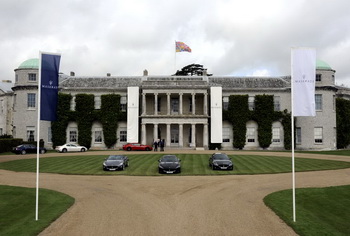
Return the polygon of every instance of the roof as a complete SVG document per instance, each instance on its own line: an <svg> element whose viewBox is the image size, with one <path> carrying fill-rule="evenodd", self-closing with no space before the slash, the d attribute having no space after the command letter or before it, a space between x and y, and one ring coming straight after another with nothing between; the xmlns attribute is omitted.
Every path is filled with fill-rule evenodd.
<svg viewBox="0 0 350 236"><path fill-rule="evenodd" d="M328 64L325 62L321 60L317 60L316 63L316 69L331 70L332 70L332 69L329 64Z"/></svg>
<svg viewBox="0 0 350 236"><path fill-rule="evenodd" d="M107 77L83 77L60 75L61 79L60 86L62 88L116 88L125 89L131 86L139 86L143 88L187 88L207 88L210 86L221 86L225 89L240 88L286 88L290 87L290 77L243 77L221 76L211 76L205 78L201 76L186 77L168 76L151 76L145 78L141 76L125 76L117 77L119 76Z"/></svg>
<svg viewBox="0 0 350 236"><path fill-rule="evenodd" d="M12 88L14 85L14 83L0 82L0 90L1 90L5 93L12 92Z"/></svg>
<svg viewBox="0 0 350 236"><path fill-rule="evenodd" d="M37 58L31 58L33 59L29 59L23 62L19 65L18 69L39 69L39 59Z"/></svg>

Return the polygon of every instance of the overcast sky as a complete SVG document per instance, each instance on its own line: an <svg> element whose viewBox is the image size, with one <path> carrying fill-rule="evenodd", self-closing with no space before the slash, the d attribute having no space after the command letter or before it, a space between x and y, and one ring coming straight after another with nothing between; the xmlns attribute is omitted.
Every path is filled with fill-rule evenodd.
<svg viewBox="0 0 350 236"><path fill-rule="evenodd" d="M39 57L39 51L58 53L62 54L60 71L67 74L74 71L77 76L105 76L107 72L115 76L128 75L141 75L146 68L150 75L172 75L178 69L192 63L201 64L215 75L225 75L246 76L251 75L271 76L290 75L290 55L291 47L316 47L317 58L326 62L336 71L336 84L350 86L350 0L344 0L210 0L59 0L0 0L0 9L0 78L14 80L14 69L27 59ZM182 41L192 48L192 53L185 52L175 53L175 41Z"/></svg>

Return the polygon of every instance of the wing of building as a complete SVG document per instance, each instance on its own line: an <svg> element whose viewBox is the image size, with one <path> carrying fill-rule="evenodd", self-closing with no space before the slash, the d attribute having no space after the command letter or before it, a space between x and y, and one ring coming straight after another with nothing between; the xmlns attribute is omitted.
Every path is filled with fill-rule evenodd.
<svg viewBox="0 0 350 236"><path fill-rule="evenodd" d="M114 131L116 135L116 142L113 148L119 148L128 142L137 142L150 145L156 140L164 139L166 148L178 148L207 149L213 144L220 144L222 149L234 149L233 142L234 136L232 123L224 118L223 112L228 109L229 97L233 95L247 95L249 110L254 111L254 103L256 95L269 95L273 97L275 111L291 111L291 76L271 77L243 77L221 76L152 76L145 70L142 76L116 76L86 77L76 76L72 71L70 75L60 74L60 93L71 94L70 110L74 111L76 106L75 99L79 94L90 94L94 95L95 111L101 110L101 96L107 94L115 94L120 95L120 110L125 113L127 118L118 120L118 128ZM38 72L38 59L29 59L15 69L15 84L1 83L0 92L1 117L0 122L0 134L9 134L27 141L32 141L36 139ZM336 96L349 97L349 90L335 85L335 71L326 63L318 61L316 74L316 92L315 97L317 117L297 117L295 123L296 131L296 149L316 150L336 149L336 119L335 100ZM285 128L280 120L276 120L272 124L271 130L272 134L271 144L267 149L285 149ZM246 122L246 140L243 149L261 149L258 138L258 123L253 119ZM105 149L102 121L94 120L91 126L91 149ZM77 120L71 118L66 128L65 142L79 143L79 132ZM40 131L40 137L44 141L46 148L53 148L51 122L41 120Z"/></svg>

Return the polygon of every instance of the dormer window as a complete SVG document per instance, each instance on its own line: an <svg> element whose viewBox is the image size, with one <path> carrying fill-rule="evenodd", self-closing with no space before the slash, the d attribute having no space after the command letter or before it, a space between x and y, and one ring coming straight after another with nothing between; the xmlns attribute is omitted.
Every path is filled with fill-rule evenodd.
<svg viewBox="0 0 350 236"><path fill-rule="evenodd" d="M36 74L34 73L29 73L28 76L28 80L32 82L36 82L37 81Z"/></svg>
<svg viewBox="0 0 350 236"><path fill-rule="evenodd" d="M321 74L316 74L316 82L320 82L321 80Z"/></svg>

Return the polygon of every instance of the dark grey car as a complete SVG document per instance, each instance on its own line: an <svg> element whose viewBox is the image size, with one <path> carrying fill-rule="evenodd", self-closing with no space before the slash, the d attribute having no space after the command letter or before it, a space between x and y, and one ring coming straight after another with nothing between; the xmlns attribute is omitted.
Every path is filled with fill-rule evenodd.
<svg viewBox="0 0 350 236"><path fill-rule="evenodd" d="M159 164L158 167L159 173L181 173L181 163L180 165L181 160L174 155L165 155L159 160Z"/></svg>
<svg viewBox="0 0 350 236"><path fill-rule="evenodd" d="M129 165L129 160L127 156L121 155L110 155L108 158L107 157L103 163L103 170L107 171L108 170L124 170L126 166L127 168Z"/></svg>
<svg viewBox="0 0 350 236"><path fill-rule="evenodd" d="M214 153L209 159L209 168L210 166L213 170L217 169L222 170L233 170L233 164L231 158L229 158L226 154L222 153Z"/></svg>

